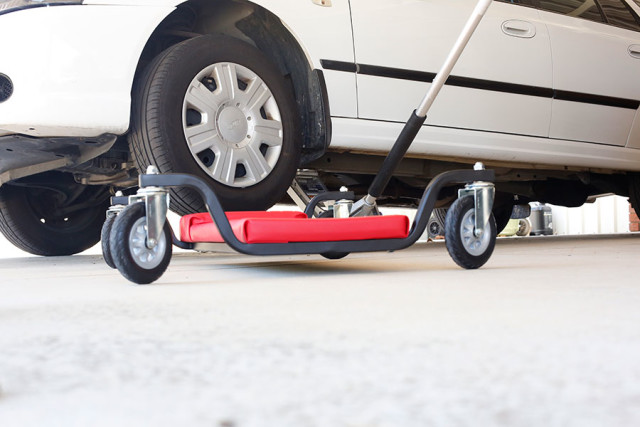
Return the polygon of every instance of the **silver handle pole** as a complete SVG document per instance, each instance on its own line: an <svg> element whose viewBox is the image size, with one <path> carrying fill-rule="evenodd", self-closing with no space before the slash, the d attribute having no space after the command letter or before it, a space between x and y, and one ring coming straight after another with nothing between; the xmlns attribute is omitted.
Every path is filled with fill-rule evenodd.
<svg viewBox="0 0 640 427"><path fill-rule="evenodd" d="M427 114L439 92L450 75L452 70L462 53L473 33L479 24L490 5L493 0L480 0L477 4L473 12L442 67L436 76L428 92L423 99L416 112L417 117L426 117Z"/></svg>

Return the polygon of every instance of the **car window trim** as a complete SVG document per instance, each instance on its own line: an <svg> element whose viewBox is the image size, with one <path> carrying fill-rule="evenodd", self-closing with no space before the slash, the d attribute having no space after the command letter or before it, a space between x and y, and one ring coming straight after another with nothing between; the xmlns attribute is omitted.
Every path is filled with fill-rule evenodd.
<svg viewBox="0 0 640 427"><path fill-rule="evenodd" d="M640 17L635 12L629 5L626 1L619 0L624 6L631 14L635 21L638 26L638 28L634 30L629 28L623 27L610 23L609 18L603 9L601 5L599 0L593 0L596 5L603 20L604 21L600 22L585 18L581 17L572 17L561 13L546 9L541 7L538 0L524 0L540 11L568 17L571 18L580 19L585 21L592 22L597 24L601 24L620 29L640 33Z"/></svg>
<svg viewBox="0 0 640 427"><path fill-rule="evenodd" d="M634 19L639 29L633 30L626 28L622 27L609 23L609 19L606 13L602 8L599 0L594 0L599 7L603 15L608 22L608 25L618 28L625 29L631 31L640 32L640 18L630 6L627 2L623 0L619 0L631 15Z"/></svg>

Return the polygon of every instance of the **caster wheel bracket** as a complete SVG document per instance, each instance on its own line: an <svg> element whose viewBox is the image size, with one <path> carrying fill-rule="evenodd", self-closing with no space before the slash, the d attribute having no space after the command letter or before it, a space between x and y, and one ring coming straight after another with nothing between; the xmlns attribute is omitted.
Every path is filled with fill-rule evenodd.
<svg viewBox="0 0 640 427"><path fill-rule="evenodd" d="M169 192L166 188L162 187L151 186L145 187L141 185L139 189L135 195L129 196L129 205L140 201L144 201L147 220L146 231L146 240L145 244L148 250L154 249L158 242L163 231L166 220L170 202ZM154 165L148 167L146 174L148 175L152 174L156 175L160 173Z"/></svg>
<svg viewBox="0 0 640 427"><path fill-rule="evenodd" d="M492 212L495 193L495 185L491 182L477 181L467 185L458 191L458 197L461 198L470 195L474 197L475 209L475 223L474 234L476 237L480 237L486 228ZM484 165L481 163L476 163L473 170L485 170Z"/></svg>

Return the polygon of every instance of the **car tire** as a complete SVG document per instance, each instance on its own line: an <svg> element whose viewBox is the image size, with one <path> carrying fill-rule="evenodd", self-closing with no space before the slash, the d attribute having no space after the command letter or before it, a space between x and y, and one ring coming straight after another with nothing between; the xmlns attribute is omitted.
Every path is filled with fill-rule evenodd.
<svg viewBox="0 0 640 427"><path fill-rule="evenodd" d="M152 164L158 167L161 173L179 172L193 174L205 179L216 193L226 210L261 210L269 208L284 196L294 177L300 158L302 137L299 117L291 83L261 51L249 44L230 37L215 35L206 35L193 38L173 46L161 54L149 65L141 78L135 83L131 130L129 137L130 148L139 171L143 171ZM190 189L171 189L171 209L182 215L206 210L202 198Z"/></svg>
<svg viewBox="0 0 640 427"><path fill-rule="evenodd" d="M85 207L76 210L72 209L65 213L62 209L69 208L61 202L60 193L51 189L17 186L5 184L0 187L0 232L15 246L31 254L43 256L62 256L75 254L84 251L99 242L102 227L108 205L108 197L97 201L93 206ZM76 206L87 203L91 205L94 195L102 193L108 196L104 188L88 187L83 190L78 187L78 195L75 202Z"/></svg>

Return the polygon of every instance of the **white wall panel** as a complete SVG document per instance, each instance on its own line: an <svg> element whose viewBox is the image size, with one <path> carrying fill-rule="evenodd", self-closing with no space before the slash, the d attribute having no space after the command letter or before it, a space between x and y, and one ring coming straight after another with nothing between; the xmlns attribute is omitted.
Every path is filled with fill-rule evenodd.
<svg viewBox="0 0 640 427"><path fill-rule="evenodd" d="M577 208L569 208L557 206L552 206L553 221L554 227L554 234L561 235L600 234L625 233L629 232L629 204L627 198L616 196L608 196L597 199L594 203L589 203Z"/></svg>

